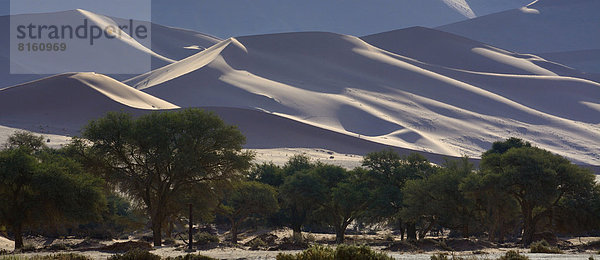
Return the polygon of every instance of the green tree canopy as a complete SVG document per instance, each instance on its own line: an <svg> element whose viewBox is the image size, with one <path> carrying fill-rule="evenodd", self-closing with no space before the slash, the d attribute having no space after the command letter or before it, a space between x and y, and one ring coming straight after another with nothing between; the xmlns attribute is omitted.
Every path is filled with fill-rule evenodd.
<svg viewBox="0 0 600 260"><path fill-rule="evenodd" d="M538 225L541 221L551 219L555 208L559 206L561 201L568 196L586 196L594 191L595 176L587 170L573 164L566 159L542 149L528 145L519 145L525 142L516 142L512 139L508 139L504 144L494 146L512 147L501 153L487 151L482 158L481 167L483 174L491 176L485 180L495 182L505 192L517 201L523 221L523 244L528 245L532 242L534 234L539 230Z"/></svg>
<svg viewBox="0 0 600 260"><path fill-rule="evenodd" d="M313 217L320 222L324 223L334 228L336 235L336 243L340 244L344 242L346 230L349 224L356 220L365 214L373 198L367 177L368 173L365 169L359 168L349 171L337 166L323 164L316 167L309 173L316 175L321 182L320 188L322 189L317 201L320 206L314 213Z"/></svg>
<svg viewBox="0 0 600 260"><path fill-rule="evenodd" d="M474 221L473 217L475 208L472 201L463 195L460 189L460 186L464 179L473 174L473 166L469 161L467 157L457 161L446 161L444 167L438 168L437 172L425 178L408 180L402 191L404 195L404 207L402 211L403 218L422 224L419 234L419 238L423 238L428 231L436 225L461 231L463 236L468 237L470 224Z"/></svg>
<svg viewBox="0 0 600 260"><path fill-rule="evenodd" d="M269 163L255 164L252 169L250 173L249 179L253 180L270 185L274 187L278 187L282 185L284 181L285 177L283 169L271 162Z"/></svg>
<svg viewBox="0 0 600 260"><path fill-rule="evenodd" d="M10 137L7 149L0 151L0 223L10 227L15 239L15 250L23 247L23 232L25 227L41 226L63 222L71 222L97 220L106 208L106 202L103 190L104 182L84 172L80 164L57 153L54 153L41 142L42 138L28 133L19 133ZM47 150L39 152L42 148Z"/></svg>
<svg viewBox="0 0 600 260"><path fill-rule="evenodd" d="M293 237L295 241L302 241L302 236L301 234L303 225L307 222L310 215L318 206L317 202L322 194L323 189L322 184L317 176L306 171L302 171L286 178L285 182L280 188L280 204L284 213L287 225L293 230Z"/></svg>
<svg viewBox="0 0 600 260"><path fill-rule="evenodd" d="M249 217L253 216L261 216L263 217L276 212L278 209L277 193L274 187L262 183L247 181L235 182L232 187L226 191L225 196L218 208L218 212L224 216L230 221L231 227L230 233L232 243L236 244L238 239L237 237L239 225Z"/></svg>
<svg viewBox="0 0 600 260"><path fill-rule="evenodd" d="M404 239L404 232L406 229L408 238L413 239L417 239L416 228L416 223L413 221L404 221L401 217L401 211L404 207L404 194L402 190L405 184L408 180L425 178L433 174L436 170L430 162L424 157L418 153L414 153L407 156L402 156L392 150L385 150L377 152L373 152L366 155L363 160L363 166L369 169L368 179L375 195L367 214L372 219L377 221L386 220L398 222L401 233L401 239Z"/></svg>
<svg viewBox="0 0 600 260"><path fill-rule="evenodd" d="M103 175L120 189L144 204L151 221L155 246L161 245L161 228L168 216L175 215L180 194L193 190L195 185L204 185L237 178L241 172L247 170L253 157L253 153L241 151L246 139L236 127L227 125L215 115L198 109L187 109L178 111L155 112L135 118L126 113L109 113L104 117L90 122L83 130L82 137L88 140L91 145L83 151L95 171Z"/></svg>

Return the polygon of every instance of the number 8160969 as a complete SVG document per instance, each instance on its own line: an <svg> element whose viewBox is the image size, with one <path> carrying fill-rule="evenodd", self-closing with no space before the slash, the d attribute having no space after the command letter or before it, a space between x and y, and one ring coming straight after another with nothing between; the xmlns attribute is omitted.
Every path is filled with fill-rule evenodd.
<svg viewBox="0 0 600 260"><path fill-rule="evenodd" d="M17 47L20 52L57 52L61 51L62 52L67 50L67 44L65 43L19 43Z"/></svg>

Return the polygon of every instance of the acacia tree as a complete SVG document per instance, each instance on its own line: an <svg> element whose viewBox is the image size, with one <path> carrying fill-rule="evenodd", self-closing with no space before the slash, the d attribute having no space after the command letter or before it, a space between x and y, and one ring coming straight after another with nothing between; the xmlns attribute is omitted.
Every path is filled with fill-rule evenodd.
<svg viewBox="0 0 600 260"><path fill-rule="evenodd" d="M321 183L315 174L310 174L310 170L317 166L311 162L309 157L305 155L293 155L286 163L283 168L283 182L279 188L279 194L280 204L283 222L293 230L292 237L295 242L302 242L302 227L307 221L311 213L318 207L317 202L322 190Z"/></svg>
<svg viewBox="0 0 600 260"><path fill-rule="evenodd" d="M308 221L310 214L319 207L317 203L319 201L323 188L319 178L307 170L298 172L293 175L286 178L284 183L279 190L281 207L284 212L285 221L293 231L292 239L296 242L302 242L302 227Z"/></svg>
<svg viewBox="0 0 600 260"><path fill-rule="evenodd" d="M400 213L405 206L403 202L404 195L402 191L405 184L408 180L424 178L434 173L435 169L426 158L419 154L415 153L406 156L402 156L392 150L384 150L382 151L369 153L364 157L362 165L370 170L368 179L371 181L371 185L375 195L368 212L371 218L378 219L390 219L398 221L401 233L401 239L404 239L404 231L406 231L408 239L416 240L417 236L416 223L414 219L403 219Z"/></svg>
<svg viewBox="0 0 600 260"><path fill-rule="evenodd" d="M232 243L237 244L238 238L238 226L242 223L249 217L253 215L262 216L267 216L277 211L278 210L277 193L274 188L266 184L256 182L243 181L234 183L230 190L225 192L225 197L217 209L217 211L228 219L231 225L230 233Z"/></svg>
<svg viewBox="0 0 600 260"><path fill-rule="evenodd" d="M460 230L464 237L469 237L469 228L474 219L473 217L475 209L473 201L466 197L460 189L460 186L464 179L473 174L473 166L466 157L458 161L447 161L443 168L439 168L435 174L422 179L418 179L408 180L403 189L405 207L402 211L403 218L419 220L424 224L424 228L420 229L419 236L420 239L436 225L440 225L444 227Z"/></svg>
<svg viewBox="0 0 600 260"><path fill-rule="evenodd" d="M319 165L310 173L316 175L321 182L321 189L317 202L321 207L315 211L314 216L318 221L333 227L336 233L336 244L344 243L345 237L345 232L349 224L356 220L365 214L373 197L367 179L368 173L365 169L358 168L348 171L338 166L328 165Z"/></svg>
<svg viewBox="0 0 600 260"><path fill-rule="evenodd" d="M91 220L98 220L106 207L106 201L102 189L103 181L84 172L82 167L76 162L59 154L54 152L43 144L41 136L35 136L29 133L22 132L11 136L5 150L0 151L0 223L10 228L15 240L15 249L23 248L23 233L25 228L38 225L47 225L56 222L73 222Z"/></svg>
<svg viewBox="0 0 600 260"><path fill-rule="evenodd" d="M590 194L594 192L594 175L587 170L574 165L565 158L536 147L532 147L527 143L511 138L504 142L499 142L489 151L483 154L481 167L484 174L494 177L486 179L496 181L504 191L517 201L523 221L523 230L522 241L524 245L529 245L533 240L534 235L538 229L538 224L545 220L550 220L546 223L552 223L553 211L565 197L587 197L583 194ZM511 147L507 149L494 149L498 147Z"/></svg>
<svg viewBox="0 0 600 260"><path fill-rule="evenodd" d="M150 218L155 246L161 246L162 227L168 217L177 213L174 206L178 203L182 193L190 192L196 185L208 185L237 178L241 172L247 170L253 157L253 153L241 151L246 139L236 127L227 125L215 115L198 109L186 109L178 111L156 112L134 118L126 113L109 113L104 117L90 122L84 129L81 135L91 143L87 148L84 141L78 141L91 167L115 184L117 188L143 203Z"/></svg>

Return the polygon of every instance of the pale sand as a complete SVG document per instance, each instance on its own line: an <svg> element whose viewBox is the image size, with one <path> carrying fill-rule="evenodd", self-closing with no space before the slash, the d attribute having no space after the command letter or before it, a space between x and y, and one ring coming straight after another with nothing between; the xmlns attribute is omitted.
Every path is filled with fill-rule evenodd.
<svg viewBox="0 0 600 260"><path fill-rule="evenodd" d="M193 252L219 259L274 259L279 253L294 254L300 252L299 250L281 251L272 251L250 250L239 248L217 248L208 250L201 250ZM442 253L453 254L459 256L475 256L481 259L495 259L499 257L509 250L516 250L509 248L500 248L496 249L487 249L481 250L476 254L470 251L462 252L438 252L416 253L407 253L383 251L383 252L392 256L396 259L430 259L431 255L438 253ZM575 253L569 252L565 254L536 254L526 253L530 250L524 249L515 249L526 255L533 259L587 259L591 256L596 258L600 257L597 252ZM165 246L153 249L151 252L164 257L171 257L188 254L179 248ZM104 252L94 251L72 251L72 252L85 255L95 259L106 259L114 254ZM12 250L13 242L0 236L0 248L8 251ZM323 234L311 234L316 240L333 240L335 235ZM288 229L274 231L273 233L281 237L291 235L291 231ZM55 254L61 252L42 252L38 253L16 254L21 256L44 255ZM373 239L376 236L382 237L379 235L349 235L348 237L362 238L361 237ZM598 240L598 237L591 237L587 238L580 238L583 243ZM568 240L577 246L580 239L573 238ZM241 241L241 244L248 241L253 237L247 237ZM376 250L381 251L379 247L372 247ZM105 242L110 244L110 241Z"/></svg>

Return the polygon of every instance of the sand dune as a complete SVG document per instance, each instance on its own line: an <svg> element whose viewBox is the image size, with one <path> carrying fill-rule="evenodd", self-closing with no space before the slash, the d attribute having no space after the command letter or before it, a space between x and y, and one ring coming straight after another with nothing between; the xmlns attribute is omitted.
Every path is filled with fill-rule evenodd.
<svg viewBox="0 0 600 260"><path fill-rule="evenodd" d="M409 28L380 33L362 37L360 38L370 44L385 50L426 63L457 69L482 72L531 75L564 75L583 76L580 72L556 63L548 61L534 55L516 53L504 50L454 34L422 27Z"/></svg>
<svg viewBox="0 0 600 260"><path fill-rule="evenodd" d="M439 27L438 29L460 35L499 47L522 53L559 53L579 51L597 50L600 45L600 35L597 31L600 25L600 1L594 0L538 0L521 8L488 15ZM558 61L579 69L585 69L590 72L599 73L598 59L594 59L594 65L590 67L589 60L586 56L579 56L583 59L574 59L577 57L572 55L570 59L559 59Z"/></svg>
<svg viewBox="0 0 600 260"><path fill-rule="evenodd" d="M121 40L121 48L130 52L147 54L151 57L152 69L159 68L178 60L185 58L213 45L221 40L212 36L188 30L163 26L146 22L136 21L136 24L144 25L151 29L151 46L145 46L134 40ZM105 25L114 23L127 24L124 19L108 17L83 10L73 10L62 12L18 15L13 18L30 22L41 21L46 25L53 21L62 25L79 25L83 19L87 18L91 23ZM10 66L20 66L10 59L10 41L0 41L0 47L4 51L0 51L0 88L23 83L39 79L50 75L22 74L10 74ZM72 72L73 68L62 68L62 63L52 59L44 59L40 56L36 56L40 59L34 68L29 68L25 66L21 66L23 70L35 72L40 69L51 68L65 72ZM129 66L127 59L123 59L123 54L109 49L95 48L94 52L103 51L102 55L107 56L106 60L112 60L112 64L103 64L109 67L125 67ZM10 16L0 16L0 34L10 35ZM95 68L98 64L90 63L88 57L70 57L81 59L74 62L88 63ZM110 76L119 80L132 77L132 75L115 75ZM87 69L82 65L77 71L93 71L93 69Z"/></svg>
<svg viewBox="0 0 600 260"><path fill-rule="evenodd" d="M228 123L238 125L248 138L247 148L267 149L286 148L323 148L339 153L362 154L392 146L401 152L422 151L438 163L444 155L477 157L495 141L512 136L520 137L583 164L600 165L600 85L589 75L534 55L516 53L445 32L418 27L367 36L361 38L333 33L315 32L271 34L231 38L217 42L217 38L173 28L157 27L162 33L150 48L126 41L134 50L150 54L164 66L121 82L104 75L92 73L67 73L0 90L0 125L56 134L76 134L84 124L108 111L127 111L135 114L182 107L204 107L220 115ZM518 12L530 14L537 10L560 8L542 0ZM111 22L107 18L79 10L75 11L99 23ZM464 7L464 1L445 1L457 8ZM587 4L587 0L576 0L573 4Z"/></svg>
<svg viewBox="0 0 600 260"><path fill-rule="evenodd" d="M581 71L590 72L587 77L593 78L596 82L600 82L600 49L593 49L591 50L586 50L570 51L560 52L542 53L538 54L539 56L549 60L555 61L563 64L567 64L571 67Z"/></svg>
<svg viewBox="0 0 600 260"><path fill-rule="evenodd" d="M488 71L477 70L477 63L470 65L448 59L460 59L451 55L436 57L422 55L418 48L399 54L383 50L368 44L356 37L327 33L289 33L231 38L212 48L176 63L132 79L127 83L148 93L183 107L208 106L227 107L258 110L324 129L378 143L410 149L454 156L468 155L475 157L490 146L491 142L511 136L524 138L552 151L562 154L580 163L600 164L599 139L600 87L598 83L568 75L577 72L530 55L520 55L485 46L478 49L465 42L446 45L446 52L470 55ZM456 42L443 34L434 34L443 42ZM262 145L268 146L269 138L263 137ZM415 60L421 56L425 61ZM422 42L432 41L426 38Z"/></svg>
<svg viewBox="0 0 600 260"><path fill-rule="evenodd" d="M140 113L144 111L164 109L177 109L175 105L134 89L109 77L94 73L69 73L58 75L40 80L8 88L0 89L0 116L2 125L20 128L43 133L72 134L76 132L89 120L99 117L110 111L125 111L135 113Z"/></svg>

